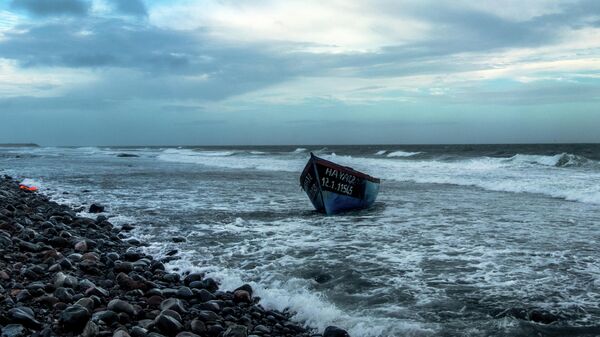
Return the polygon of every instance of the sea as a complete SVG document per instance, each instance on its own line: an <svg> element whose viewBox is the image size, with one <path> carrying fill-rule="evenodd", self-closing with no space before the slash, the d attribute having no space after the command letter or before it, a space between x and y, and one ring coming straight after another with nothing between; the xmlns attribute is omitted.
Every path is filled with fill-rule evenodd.
<svg viewBox="0 0 600 337"><path fill-rule="evenodd" d="M149 244L142 249L160 258L177 249L176 259L165 265L175 272L201 271L219 281L226 291L249 282L265 307L290 311L294 320L319 331L332 324L347 330L351 336L600 336L600 144L512 145L430 145L155 147L0 147L0 172L33 185L58 202L82 208L81 215L95 217L85 212L91 203L106 205L105 213L115 225L130 223L136 226L131 235ZM382 179L380 193L373 208L332 216L316 213L299 185L299 176L311 153ZM171 238L185 236L186 242L175 243Z"/></svg>

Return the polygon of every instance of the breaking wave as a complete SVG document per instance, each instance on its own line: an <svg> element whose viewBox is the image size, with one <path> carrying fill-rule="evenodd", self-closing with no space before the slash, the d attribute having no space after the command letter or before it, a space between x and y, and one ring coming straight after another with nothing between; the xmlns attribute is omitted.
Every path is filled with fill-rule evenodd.
<svg viewBox="0 0 600 337"><path fill-rule="evenodd" d="M408 157L416 155L423 153L421 152L411 152L399 151L395 151L387 154L387 157ZM386 153L385 152L381 153L382 154ZM380 152L376 153L379 154L379 153Z"/></svg>
<svg viewBox="0 0 600 337"><path fill-rule="evenodd" d="M594 162L582 156L567 153L563 153L550 156L540 155L533 155L517 154L512 157L507 159L507 162L511 162L521 164L536 164L548 166L561 167L576 167L583 166Z"/></svg>
<svg viewBox="0 0 600 337"><path fill-rule="evenodd" d="M466 186L474 186L491 191L500 191L516 193L535 193L568 200L596 204L600 204L600 185L591 183L591 181L600 181L600 170L595 169L598 163L581 156L566 153L552 156L518 154L509 158L479 157L448 161L431 159L397 160L394 156L403 157L414 156L415 152L411 153L396 151L385 157L360 158L344 155L324 154L319 156L387 180L408 181L419 183L448 184ZM236 156L234 151L195 151L187 149L167 149L157 156L159 160L174 162L197 164L228 169L252 169L269 171L300 172L308 159L307 155L297 156L250 155L244 152Z"/></svg>

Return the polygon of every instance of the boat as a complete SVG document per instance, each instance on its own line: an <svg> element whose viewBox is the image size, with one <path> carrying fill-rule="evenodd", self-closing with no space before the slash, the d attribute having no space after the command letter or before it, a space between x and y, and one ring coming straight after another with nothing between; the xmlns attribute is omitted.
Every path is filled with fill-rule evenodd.
<svg viewBox="0 0 600 337"><path fill-rule="evenodd" d="M371 176L348 167L317 157L311 152L310 157L300 177L300 184L302 188L308 196L315 209L319 212L331 215L352 210L364 209L373 205L379 191L380 179Z"/></svg>

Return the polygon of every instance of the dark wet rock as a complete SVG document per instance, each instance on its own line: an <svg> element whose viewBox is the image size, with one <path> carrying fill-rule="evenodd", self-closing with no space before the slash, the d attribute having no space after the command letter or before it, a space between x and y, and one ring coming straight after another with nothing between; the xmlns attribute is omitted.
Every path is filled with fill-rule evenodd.
<svg viewBox="0 0 600 337"><path fill-rule="evenodd" d="M58 298L55 297L50 295L43 295L45 296L41 296L35 299L35 303L36 302L40 304L48 306L52 306L58 302L59 301Z"/></svg>
<svg viewBox="0 0 600 337"><path fill-rule="evenodd" d="M194 293L192 291L189 287L182 287L177 290L176 297L187 299L194 297Z"/></svg>
<svg viewBox="0 0 600 337"><path fill-rule="evenodd" d="M121 231L125 231L128 232L136 228L131 224L126 223L121 226Z"/></svg>
<svg viewBox="0 0 600 337"><path fill-rule="evenodd" d="M70 303L73 299L74 294L75 295L73 290L69 288L59 287L54 292L54 296L59 300L66 303Z"/></svg>
<svg viewBox="0 0 600 337"><path fill-rule="evenodd" d="M86 241L85 240L81 240L83 241L76 242L74 246L75 251L82 252L86 252L88 249L88 245Z"/></svg>
<svg viewBox="0 0 600 337"><path fill-rule="evenodd" d="M29 328L38 329L41 327L41 323L35 319L33 310L28 307L17 307L9 310L9 316L13 322L22 324Z"/></svg>
<svg viewBox="0 0 600 337"><path fill-rule="evenodd" d="M82 337L94 337L98 335L99 333L99 328L96 323L91 320L89 321L88 321L82 333L81 334Z"/></svg>
<svg viewBox="0 0 600 337"><path fill-rule="evenodd" d="M110 293L106 290L100 287L92 286L85 291L85 295L88 296L108 297Z"/></svg>
<svg viewBox="0 0 600 337"><path fill-rule="evenodd" d="M73 266L70 260L66 259L62 259L58 262L59 264L63 270L69 270L73 269Z"/></svg>
<svg viewBox="0 0 600 337"><path fill-rule="evenodd" d="M557 315L547 311L541 310L534 310L530 311L528 316L529 320L535 322L545 324L550 324L560 320L560 316Z"/></svg>
<svg viewBox="0 0 600 337"><path fill-rule="evenodd" d="M108 304L107 309L118 313L121 312L125 313L131 316L135 316L135 310L133 306L129 302L118 299L112 299Z"/></svg>
<svg viewBox="0 0 600 337"><path fill-rule="evenodd" d="M323 337L349 337L349 334L344 330L334 326L327 326L323 334Z"/></svg>
<svg viewBox="0 0 600 337"><path fill-rule="evenodd" d="M234 325L232 326L231 326L224 332L223 337L247 337L248 335L247 328L246 326L238 325Z"/></svg>
<svg viewBox="0 0 600 337"><path fill-rule="evenodd" d="M146 302L150 307L159 307L161 303L162 303L164 299L162 296L154 295L150 297L149 297Z"/></svg>
<svg viewBox="0 0 600 337"><path fill-rule="evenodd" d="M160 332L165 334L169 336L174 336L183 329L183 325L176 319L163 311L163 312L156 317L154 321L155 326Z"/></svg>
<svg viewBox="0 0 600 337"><path fill-rule="evenodd" d="M176 243L186 242L187 241L185 237L179 236L174 236L176 237L172 237L172 241Z"/></svg>
<svg viewBox="0 0 600 337"><path fill-rule="evenodd" d="M218 336L223 337L223 334L226 329L220 324L215 324L207 327L207 335L211 337L216 337Z"/></svg>
<svg viewBox="0 0 600 337"><path fill-rule="evenodd" d="M133 238L127 240L125 241L131 245L136 246L141 246L142 244L142 242L137 239Z"/></svg>
<svg viewBox="0 0 600 337"><path fill-rule="evenodd" d="M109 310L105 310L103 311L99 311L94 313L92 317L92 320L96 322L101 320L102 321L110 325L114 322L118 322L118 316L116 312Z"/></svg>
<svg viewBox="0 0 600 337"><path fill-rule="evenodd" d="M218 288L218 284L215 280L211 278L209 278L199 281L194 281L189 284L189 287L199 289L205 289L211 292L215 292Z"/></svg>
<svg viewBox="0 0 600 337"><path fill-rule="evenodd" d="M219 305L219 301L212 300L210 301L201 303L194 305L194 308L200 310L206 310L216 312L220 312L222 308L220 304Z"/></svg>
<svg viewBox="0 0 600 337"><path fill-rule="evenodd" d="M176 337L200 337L200 336L191 332L181 332L177 334Z"/></svg>
<svg viewBox="0 0 600 337"><path fill-rule="evenodd" d="M19 248L24 251L29 252L37 252L41 250L41 246L38 244L33 243L25 241L19 239L15 239L16 242Z"/></svg>
<svg viewBox="0 0 600 337"><path fill-rule="evenodd" d="M115 261L119 259L120 259L120 255L118 253L114 252L110 252L106 254L106 258L111 259L109 260Z"/></svg>
<svg viewBox="0 0 600 337"><path fill-rule="evenodd" d="M82 307L77 305L73 305L63 310L60 316L60 322L64 330L78 332L82 331L90 317L90 314L88 310Z"/></svg>
<svg viewBox="0 0 600 337"><path fill-rule="evenodd" d="M240 302L251 303L252 301L251 296L249 292L245 290L236 290L234 293L234 301L240 303Z"/></svg>
<svg viewBox="0 0 600 337"><path fill-rule="evenodd" d="M139 157L139 155L128 153L119 153L115 156L117 157L124 158L132 158Z"/></svg>
<svg viewBox="0 0 600 337"><path fill-rule="evenodd" d="M204 322L214 322L220 320L221 318L219 315L214 312L205 310L199 311L201 312L196 313L196 317Z"/></svg>
<svg viewBox="0 0 600 337"><path fill-rule="evenodd" d="M191 273L184 278L184 283L186 286L190 286L191 283L195 281L202 281L204 278L204 274L202 273Z"/></svg>
<svg viewBox="0 0 600 337"><path fill-rule="evenodd" d="M26 336L26 330L24 326L20 324L10 324L2 328L2 332L1 337L21 337Z"/></svg>
<svg viewBox="0 0 600 337"><path fill-rule="evenodd" d="M212 293L205 289L201 289L197 291L197 298L202 302L207 302L216 299L215 295L212 294Z"/></svg>
<svg viewBox="0 0 600 337"><path fill-rule="evenodd" d="M68 288L73 288L77 287L79 283L77 278L71 275L68 275L61 272L59 272L54 276L53 283L55 288L59 288L63 287Z"/></svg>
<svg viewBox="0 0 600 337"><path fill-rule="evenodd" d="M29 291L25 289L20 291L19 292L15 298L17 302L21 302L26 301L32 298L32 296L30 292Z"/></svg>
<svg viewBox="0 0 600 337"><path fill-rule="evenodd" d="M118 330L114 332L113 337L131 337L129 333L127 331L123 330Z"/></svg>
<svg viewBox="0 0 600 337"><path fill-rule="evenodd" d="M131 337L146 337L148 333L148 330L144 328L139 326L134 326L136 327L131 328L130 333Z"/></svg>
<svg viewBox="0 0 600 337"><path fill-rule="evenodd" d="M190 324L190 327L191 331L197 334L203 335L207 330L206 326L203 321L202 321L198 319L193 319Z"/></svg>
<svg viewBox="0 0 600 337"><path fill-rule="evenodd" d="M181 323L182 319L181 315L177 312L172 310L167 309L165 310L164 310L160 313L162 314L170 316L174 318Z"/></svg>
<svg viewBox="0 0 600 337"><path fill-rule="evenodd" d="M85 297L80 299L74 304L81 306L85 308L90 312L92 312L94 309L95 305L94 301L91 298Z"/></svg>
<svg viewBox="0 0 600 337"><path fill-rule="evenodd" d="M88 212L91 213L100 213L104 211L105 207L99 204L94 203L90 205Z"/></svg>
<svg viewBox="0 0 600 337"><path fill-rule="evenodd" d="M126 252L121 256L125 259L125 260L130 262L134 262L142 258L143 256L143 254L139 253L141 252L130 250Z"/></svg>
<svg viewBox="0 0 600 337"><path fill-rule="evenodd" d="M68 247L70 244L69 240L66 239L62 237L56 236L50 239L48 243L52 246L55 247L59 248Z"/></svg>
<svg viewBox="0 0 600 337"><path fill-rule="evenodd" d="M169 309L180 313L184 313L188 312L184 304L181 300L174 298L170 298L165 300L160 304L160 309L163 310Z"/></svg>
<svg viewBox="0 0 600 337"><path fill-rule="evenodd" d="M252 297L253 291L252 287L248 284L245 284L235 289L234 292L238 290L243 290L249 293L250 297L251 295Z"/></svg>
<svg viewBox="0 0 600 337"><path fill-rule="evenodd" d="M122 272L117 275L116 280L117 284L124 289L129 290L141 289L142 291L150 287L144 283L144 282L136 280L130 277L126 274Z"/></svg>
<svg viewBox="0 0 600 337"><path fill-rule="evenodd" d="M132 271L133 269L134 268L132 263L130 262L128 262L116 261L114 267L113 266L114 271L118 273L121 272L128 273Z"/></svg>
<svg viewBox="0 0 600 337"><path fill-rule="evenodd" d="M263 325L258 325L254 327L253 332L254 333L264 334L268 334L271 333L271 329Z"/></svg>

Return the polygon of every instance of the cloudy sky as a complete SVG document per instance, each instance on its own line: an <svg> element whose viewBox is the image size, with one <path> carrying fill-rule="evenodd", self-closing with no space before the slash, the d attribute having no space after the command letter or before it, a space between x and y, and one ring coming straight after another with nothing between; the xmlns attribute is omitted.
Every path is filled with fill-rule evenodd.
<svg viewBox="0 0 600 337"><path fill-rule="evenodd" d="M0 142L36 142L43 145L274 144L444 143L587 142L600 142L600 0L479 0L428 1L424 0L322 0L280 1L258 0L180 0L0 0Z"/></svg>

